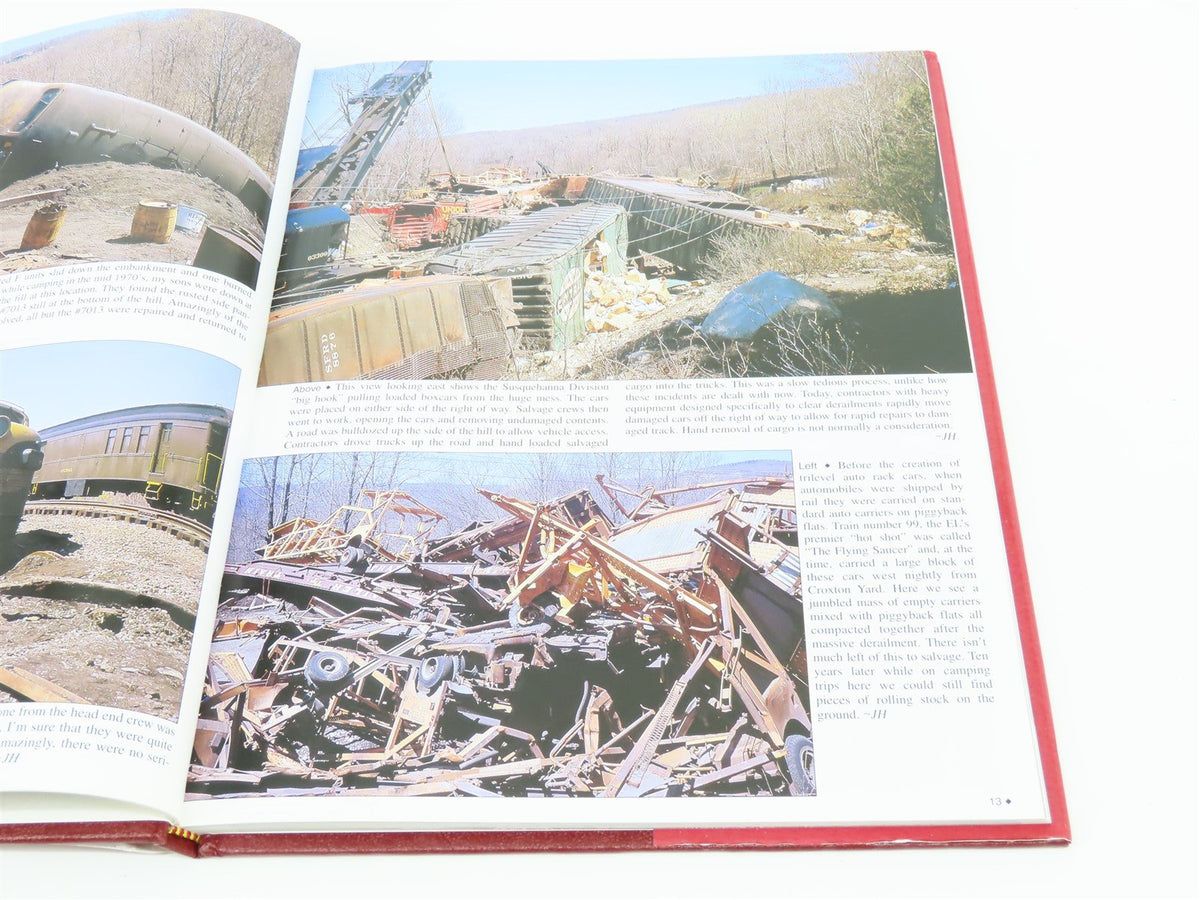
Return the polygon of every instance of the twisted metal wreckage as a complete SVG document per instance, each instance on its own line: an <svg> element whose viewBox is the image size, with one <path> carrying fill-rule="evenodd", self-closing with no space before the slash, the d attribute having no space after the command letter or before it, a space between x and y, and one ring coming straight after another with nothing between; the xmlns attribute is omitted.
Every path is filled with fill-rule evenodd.
<svg viewBox="0 0 1200 900"><path fill-rule="evenodd" d="M190 796L331 795L620 796L815 794L793 482L771 478L638 493L596 476L598 483L625 521L617 526L586 489L540 505L485 492L504 516L434 538L441 515L402 491L364 491L362 507L344 507L324 522L296 519L274 529L259 561L227 566L190 776ZM720 488L702 502L671 506L673 494Z"/></svg>

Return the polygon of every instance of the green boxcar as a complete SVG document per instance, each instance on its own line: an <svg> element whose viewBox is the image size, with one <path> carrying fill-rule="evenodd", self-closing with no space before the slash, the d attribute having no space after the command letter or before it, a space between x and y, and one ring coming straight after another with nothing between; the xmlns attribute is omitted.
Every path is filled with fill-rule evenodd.
<svg viewBox="0 0 1200 900"><path fill-rule="evenodd" d="M569 206L547 208L525 216L434 258L427 266L427 272L504 276L512 279L513 301L525 346L536 349L562 349L581 339L585 333L584 305L587 270L597 268L609 274L624 274L627 265L628 215L622 206L587 203Z"/></svg>

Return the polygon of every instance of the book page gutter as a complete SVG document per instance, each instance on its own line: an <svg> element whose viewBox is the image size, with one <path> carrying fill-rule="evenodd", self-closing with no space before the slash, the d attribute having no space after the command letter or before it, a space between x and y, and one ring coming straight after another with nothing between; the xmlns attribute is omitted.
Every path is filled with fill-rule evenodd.
<svg viewBox="0 0 1200 900"><path fill-rule="evenodd" d="M6 171L3 225L20 237L20 247L6 243L0 295L0 395L41 455L14 531L0 533L0 589L4 610L3 697L23 701L0 703L0 804L4 822L122 820L158 816L177 821L203 677L232 509L242 441L252 422L240 412L252 398L269 303L254 285L270 280L283 231L287 196L272 197L271 171L292 171L309 73L295 79L297 43L280 30L252 19L196 12L154 20L131 46L122 25L64 35L37 44L11 73L12 110L39 102L16 128ZM229 54L195 56L196 83L235 59L253 58L229 89L242 90L258 80L259 115L235 134L224 120L207 129L186 118L188 86L176 82L145 97L165 41L186 57L216 28L224 28ZM86 51L63 57L59 41L103 42L107 57L122 61L102 87L73 67ZM142 148L140 155L111 151L123 143ZM55 58L54 85L42 84Z"/></svg>
<svg viewBox="0 0 1200 900"><path fill-rule="evenodd" d="M34 476L45 493L27 502L21 532L13 539L19 560L4 573L5 611L12 633L3 667L7 686L36 702L0 704L0 789L102 796L167 811L178 794L179 773L191 742L191 711L181 709L192 632L203 605L201 593L219 578L220 558L207 559L210 528L176 512L158 514L142 497L118 498L57 490L50 473L70 469L81 458L49 439L64 428L63 442L99 439L102 454L108 432L114 432L110 455L157 449L162 460L216 430L227 432L243 371L254 372L255 349L249 337L262 307L253 290L214 273L168 264L121 262L48 268L2 277L0 289L6 300L1 316L0 377L6 400L28 407L48 459ZM214 460L225 452L214 444L203 449ZM16 809L5 803L6 821Z"/></svg>
<svg viewBox="0 0 1200 900"><path fill-rule="evenodd" d="M347 680L388 667L388 677L363 675L332 702L314 681L281 700L257 695L261 712L241 719L267 750L266 765L248 772L246 748L232 745L239 771L218 751L190 776L183 824L202 832L240 829L594 827L1045 822L1047 806L976 379L972 374L630 382L332 382L259 389L253 445L248 446L217 625L226 664L280 609L306 627L277 671L299 673L323 652L333 668L347 660ZM702 609L706 582L721 599L716 634L689 636L691 650L663 663L664 685L640 698L642 718L605 701L588 681L564 720L547 711L496 726L470 703L486 695L493 716L537 702L502 693L473 655L471 634L524 635L522 620L462 627L454 609L422 625L422 604L436 602L412 587L412 560L349 514L382 493L433 513L437 524L420 535L425 560L444 559L479 533L461 526L505 519L485 499L520 522L513 545L546 555L589 550L565 569L580 580L589 564L608 573L602 592L571 614L582 587L557 580L546 628L530 641L547 651L522 663L567 674L556 653L586 643L580 632L607 635L608 662L619 669L616 634L646 646L698 624L700 614L662 614L658 590ZM733 525L753 519L753 491L767 492L777 512L781 488L794 508L794 535L774 558L750 539L750 564L735 572L719 561L740 558ZM325 565L280 538L318 524L317 508L339 510L313 538L359 533L369 567L351 586L346 557ZM762 613L750 570L784 577L765 560L786 558L799 567L789 583L803 619ZM571 530L548 498L589 482L598 506L637 512ZM801 700L787 724L775 714L760 669L780 656ZM372 717L386 726L378 741L324 748L279 721L311 714L317 709L317 732L369 739ZM486 591L487 567L500 568L501 555L465 555L485 597L520 605L522 588ZM666 557L695 549L702 534L703 574L657 580L646 573L686 570ZM639 485L696 475L677 503ZM537 780L539 797L506 795L496 786L514 774ZM443 689L418 678L440 658L457 659ZM405 612L363 614L374 591L400 601ZM799 792L793 777L800 730L809 780ZM202 714L201 727L228 732L219 703ZM630 497L609 474L646 475ZM551 719L579 732L527 734ZM297 559L304 571L291 592L272 588L290 579ZM332 597L354 594L365 599L331 612ZM378 652L388 633L408 635L406 644ZM523 557L512 581L538 577ZM597 724L615 708L624 732ZM689 538L667 547L671 523ZM597 728L600 749L579 734ZM701 490L723 478L741 486ZM360 637L348 641L329 616ZM491 663L523 660L492 652Z"/></svg>

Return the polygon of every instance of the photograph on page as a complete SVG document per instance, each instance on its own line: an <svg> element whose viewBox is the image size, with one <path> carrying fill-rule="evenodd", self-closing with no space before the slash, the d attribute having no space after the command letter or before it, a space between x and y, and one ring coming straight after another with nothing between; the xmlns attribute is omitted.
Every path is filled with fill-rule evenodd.
<svg viewBox="0 0 1200 900"><path fill-rule="evenodd" d="M818 793L811 723L791 453L763 451L581 454L335 453L250 459L243 472L189 777L189 798L312 797L806 797Z"/></svg>
<svg viewBox="0 0 1200 900"><path fill-rule="evenodd" d="M296 42L270 25L237 15L200 9L131 14L0 44L0 274L89 261L166 262L216 271L249 286L255 285L298 51Z"/></svg>
<svg viewBox="0 0 1200 900"><path fill-rule="evenodd" d="M363 379L633 380L968 372L972 371L925 61L921 54L873 54L678 60L515 62L403 61L318 70L312 82L259 385Z"/></svg>
<svg viewBox="0 0 1200 900"><path fill-rule="evenodd" d="M177 721L208 553L213 514L222 475L239 370L226 361L187 348L133 341L95 341L0 350L0 378L5 392L0 417L0 702L39 702L107 707Z"/></svg>

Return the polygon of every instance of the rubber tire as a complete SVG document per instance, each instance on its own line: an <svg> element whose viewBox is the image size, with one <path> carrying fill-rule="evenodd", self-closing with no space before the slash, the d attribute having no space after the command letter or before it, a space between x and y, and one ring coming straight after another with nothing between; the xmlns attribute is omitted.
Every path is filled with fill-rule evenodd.
<svg viewBox="0 0 1200 900"><path fill-rule="evenodd" d="M417 688L425 692L430 692L443 682L453 677L456 671L456 666L454 657L446 655L425 656L418 668L416 676Z"/></svg>
<svg viewBox="0 0 1200 900"><path fill-rule="evenodd" d="M350 683L352 671L349 661L341 654L331 651L320 651L311 655L305 665L304 674L309 684L318 691L339 691Z"/></svg>
<svg viewBox="0 0 1200 900"><path fill-rule="evenodd" d="M353 574L361 575L366 572L370 562L368 554L361 547L347 547L340 556L339 563L340 567L347 570Z"/></svg>
<svg viewBox="0 0 1200 900"><path fill-rule="evenodd" d="M541 623L545 618L542 608L536 604L532 603L523 607L515 601L509 608L508 615L508 620L511 627L516 628L529 627Z"/></svg>
<svg viewBox="0 0 1200 900"><path fill-rule="evenodd" d="M784 744L785 755L784 759L789 777L789 793L793 796L812 796L816 794L813 741L803 734L793 734L786 737Z"/></svg>

